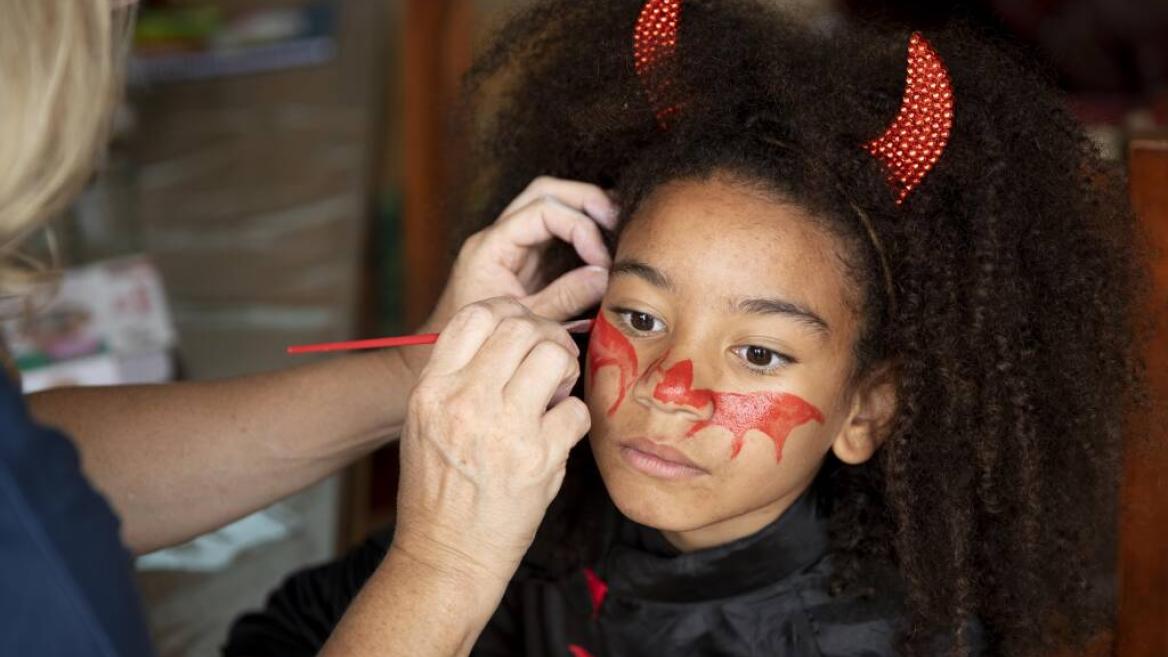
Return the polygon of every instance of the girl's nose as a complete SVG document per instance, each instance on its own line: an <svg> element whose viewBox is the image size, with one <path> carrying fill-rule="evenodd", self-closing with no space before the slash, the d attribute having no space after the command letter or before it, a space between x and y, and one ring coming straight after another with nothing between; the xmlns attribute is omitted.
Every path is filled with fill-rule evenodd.
<svg viewBox="0 0 1168 657"><path fill-rule="evenodd" d="M713 409L713 391L694 388L694 362L690 359L681 359L670 363L668 353L648 369L636 386L635 399L646 406L666 413L691 415L696 420L708 419Z"/></svg>

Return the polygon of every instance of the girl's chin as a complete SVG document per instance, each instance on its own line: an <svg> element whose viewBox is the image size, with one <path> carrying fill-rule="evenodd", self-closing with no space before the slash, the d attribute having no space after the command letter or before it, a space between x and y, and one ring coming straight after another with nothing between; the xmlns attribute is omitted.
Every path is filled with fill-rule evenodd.
<svg viewBox="0 0 1168 657"><path fill-rule="evenodd" d="M710 505L712 492L707 485L699 483L703 478L661 476L650 469L649 473L620 454L620 447L607 440L598 432L594 432L589 438L595 460L610 497L623 515L639 524L661 530L678 532L691 530L706 525L706 514L702 511Z"/></svg>
<svg viewBox="0 0 1168 657"><path fill-rule="evenodd" d="M689 491L679 490L676 485L670 486L673 490L664 490L660 483L637 473L623 471L619 468L611 470L601 466L600 471L610 498L623 515L636 523L664 531L681 532L690 530L703 526L700 500L709 495L689 495Z"/></svg>

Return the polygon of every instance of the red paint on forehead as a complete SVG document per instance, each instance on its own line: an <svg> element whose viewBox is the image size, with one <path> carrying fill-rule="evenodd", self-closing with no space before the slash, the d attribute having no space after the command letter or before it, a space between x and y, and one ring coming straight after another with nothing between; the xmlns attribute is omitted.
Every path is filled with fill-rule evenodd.
<svg viewBox="0 0 1168 657"><path fill-rule="evenodd" d="M602 368L608 366L616 366L619 371L619 388L617 398L606 413L611 417L620 407L637 374L638 368L638 361L635 349L626 337L610 323L602 311L598 315L590 337L588 355L591 380L590 385L594 386L597 372Z"/></svg>
<svg viewBox="0 0 1168 657"><path fill-rule="evenodd" d="M799 397L788 393L761 392L748 394L720 392L702 389L693 389L693 362L683 359L661 374L662 378L654 390L654 397L662 402L689 406L701 409L712 403L713 408L711 418L694 423L686 436L692 436L710 426L725 428L732 433L731 459L737 457L743 447L745 434L752 429L760 431L772 439L775 445L776 461L781 461L783 446L791 431L810 421L823 422L823 416L818 409Z"/></svg>

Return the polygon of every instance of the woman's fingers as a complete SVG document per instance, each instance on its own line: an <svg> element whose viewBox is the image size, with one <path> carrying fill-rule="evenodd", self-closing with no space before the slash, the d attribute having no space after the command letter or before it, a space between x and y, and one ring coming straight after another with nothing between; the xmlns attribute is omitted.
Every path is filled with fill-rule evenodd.
<svg viewBox="0 0 1168 657"><path fill-rule="evenodd" d="M430 372L448 374L464 369L472 362L495 332L500 323L507 319L531 315L525 306L512 299L496 298L468 305L454 315L439 336L426 367Z"/></svg>
<svg viewBox="0 0 1168 657"><path fill-rule="evenodd" d="M540 291L522 300L536 315L562 321L577 316L598 304L607 287L609 276L609 269L589 265L568 272L553 281Z"/></svg>
<svg viewBox="0 0 1168 657"><path fill-rule="evenodd" d="M538 415L547 409L557 392L566 386L570 387L579 376L578 351L567 351L561 344L544 341L534 346L519 365L510 379L503 388L503 398L517 413Z"/></svg>
<svg viewBox="0 0 1168 657"><path fill-rule="evenodd" d="M433 313L425 325L428 330L439 331L458 308L482 299L509 295L527 301L529 296L543 291L543 254L554 241L567 241L587 265L608 269L611 264L611 257L605 244L601 228L615 229L618 213L617 207L603 189L587 183L541 177L531 183L508 207L495 223L468 238L460 250L446 287ZM540 313L548 317L563 319L590 305L586 300L595 296L598 276L594 271L568 276L559 281L558 289L538 297ZM427 348L405 352L412 369L419 370L429 352ZM582 289L571 289L578 282Z"/></svg>
<svg viewBox="0 0 1168 657"><path fill-rule="evenodd" d="M542 418L540 435L547 441L554 462L561 463L566 461L571 450L590 430L591 419L587 405L581 400L575 397L568 397L551 408Z"/></svg>
<svg viewBox="0 0 1168 657"><path fill-rule="evenodd" d="M486 241L490 245L512 249L514 253L521 253L528 249L542 247L557 239L571 244L582 260L589 265L607 267L611 265L611 258L598 224L586 214L553 197L539 197L503 218L489 230Z"/></svg>
<svg viewBox="0 0 1168 657"><path fill-rule="evenodd" d="M470 377L481 377L485 380L498 381L496 390L502 389L527 357L540 346L544 344L576 357L579 351L569 334L556 323L536 317L525 310L525 314L508 317L500 321L492 334L482 345L478 352L465 368ZM517 307L524 308L517 302L513 302ZM554 386L548 394L549 400Z"/></svg>
<svg viewBox="0 0 1168 657"><path fill-rule="evenodd" d="M618 212L618 208L609 195L600 187L587 183L560 179L548 176L542 176L533 180L507 207L501 215L505 217L541 197L547 197L559 199L563 203L584 213L606 228L611 229L615 228Z"/></svg>

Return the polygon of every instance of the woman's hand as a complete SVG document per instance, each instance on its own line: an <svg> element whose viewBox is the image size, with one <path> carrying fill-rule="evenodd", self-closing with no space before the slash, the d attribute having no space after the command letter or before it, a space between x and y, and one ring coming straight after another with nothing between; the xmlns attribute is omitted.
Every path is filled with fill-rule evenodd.
<svg viewBox="0 0 1168 657"><path fill-rule="evenodd" d="M603 189L590 184L541 176L534 180L503 212L495 223L466 239L453 268L450 280L425 328L438 333L457 310L471 303L493 297L514 297L537 315L555 320L565 320L595 305L604 293L611 261L599 228L614 229L617 217L617 207ZM541 264L548 247L557 239L571 244L585 265L550 282L540 279Z"/></svg>
<svg viewBox="0 0 1168 657"><path fill-rule="evenodd" d="M600 229L615 229L619 209L606 192L595 185L543 176L536 179L506 207L495 223L468 238L462 246L440 299L419 332L440 332L456 311L471 303L497 297L515 298L538 316L565 321L597 304L605 292L611 260ZM585 264L550 282L542 279L542 263L548 249L557 239L571 244ZM398 359L415 378L426 364L433 348L424 346L388 352L390 360Z"/></svg>
<svg viewBox="0 0 1168 657"><path fill-rule="evenodd" d="M409 402L407 418L401 441L401 479L398 502L398 521L392 548L435 570L479 580L486 576L504 583L510 579L563 480L568 452L590 428L589 414L583 401L569 396L548 409L556 398L565 395L579 376L578 349L560 325L537 317L515 300L495 299L470 305L454 316L442 333Z"/></svg>
<svg viewBox="0 0 1168 657"><path fill-rule="evenodd" d="M567 332L551 320L539 319L515 299L495 299L466 306L445 327L410 399L401 444L401 477L395 534L389 552L347 612L322 651L321 656L447 656L468 654L495 609L564 477L568 452L590 428L589 415L583 401L570 397L554 403L579 378L578 351Z"/></svg>

